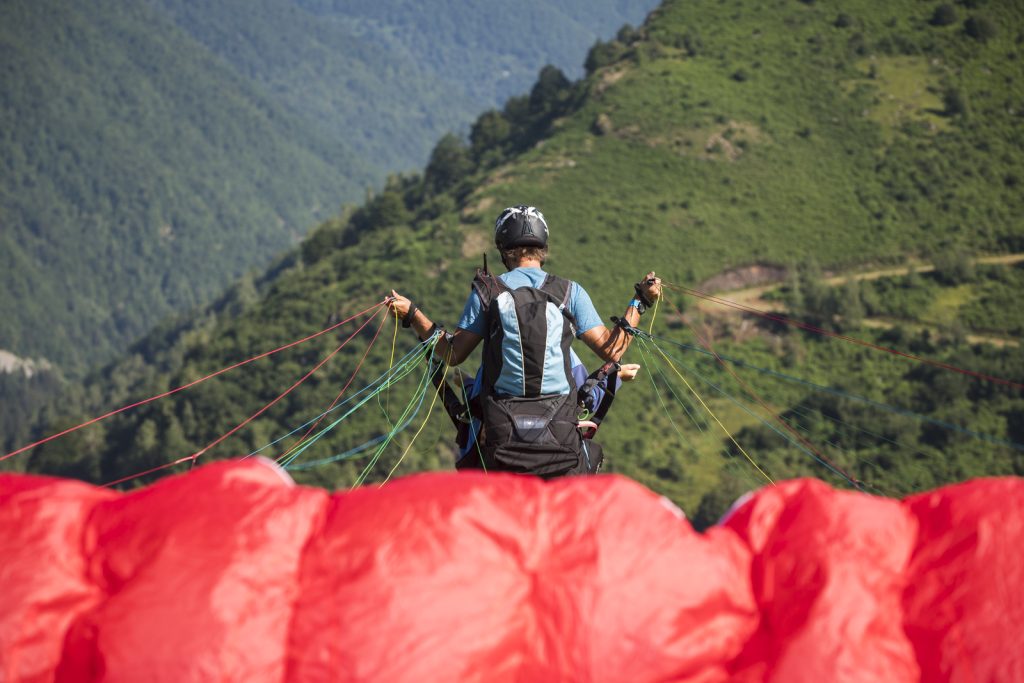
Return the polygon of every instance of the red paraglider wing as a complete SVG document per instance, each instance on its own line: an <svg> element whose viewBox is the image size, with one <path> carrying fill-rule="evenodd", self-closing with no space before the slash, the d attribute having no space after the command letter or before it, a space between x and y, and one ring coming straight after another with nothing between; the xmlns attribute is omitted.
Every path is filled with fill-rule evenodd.
<svg viewBox="0 0 1024 683"><path fill-rule="evenodd" d="M320 490L295 486L273 465L255 460L216 463L125 495L58 479L0 475L0 679L7 681L670 681L1024 681L1024 578L1019 549L1024 546L1024 481L1017 479L981 480L898 501L831 489L812 479L762 489L706 534L695 533L675 506L630 480L611 476L545 482L525 476L432 474L331 496Z"/></svg>

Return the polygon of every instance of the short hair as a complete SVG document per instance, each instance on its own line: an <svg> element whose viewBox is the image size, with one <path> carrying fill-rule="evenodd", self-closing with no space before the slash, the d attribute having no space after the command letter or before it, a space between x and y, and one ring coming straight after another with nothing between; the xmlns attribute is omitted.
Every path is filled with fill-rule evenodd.
<svg viewBox="0 0 1024 683"><path fill-rule="evenodd" d="M543 266L548 256L548 247L542 247L526 246L524 247L515 247L501 251L503 264L516 263L526 259L535 259L540 261Z"/></svg>

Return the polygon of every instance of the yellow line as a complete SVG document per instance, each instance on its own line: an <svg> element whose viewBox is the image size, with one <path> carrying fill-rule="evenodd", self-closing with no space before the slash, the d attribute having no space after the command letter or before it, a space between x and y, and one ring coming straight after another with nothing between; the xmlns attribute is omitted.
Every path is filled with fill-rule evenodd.
<svg viewBox="0 0 1024 683"><path fill-rule="evenodd" d="M722 429L736 447L767 481L768 480L773 486L775 483L757 464L738 443L731 434L684 377L675 366L670 359L660 348L657 344L652 344L659 353L683 382L689 391L693 394L708 413Z"/></svg>
<svg viewBox="0 0 1024 683"><path fill-rule="evenodd" d="M399 326L399 317L396 309L395 312L395 327L393 337L393 341L389 366L389 377L393 364L397 338L397 334ZM391 388L389 383L386 400L385 416L391 427L390 410L390 402ZM378 396L378 404L379 402L379 394Z"/></svg>
<svg viewBox="0 0 1024 683"><path fill-rule="evenodd" d="M659 298L655 300L654 310L653 311L648 332L649 334L653 334L653 328L661 298L660 296Z"/></svg>

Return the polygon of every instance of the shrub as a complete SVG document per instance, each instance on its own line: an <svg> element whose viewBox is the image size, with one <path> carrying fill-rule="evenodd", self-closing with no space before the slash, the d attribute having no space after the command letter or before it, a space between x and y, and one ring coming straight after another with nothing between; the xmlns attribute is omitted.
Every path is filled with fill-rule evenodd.
<svg viewBox="0 0 1024 683"><path fill-rule="evenodd" d="M599 40L591 47L586 58L584 66L588 75L593 73L599 69L610 65L620 60L626 51L626 47L621 43L617 41L603 42Z"/></svg>
<svg viewBox="0 0 1024 683"><path fill-rule="evenodd" d="M510 135L511 128L507 119L499 112L495 110L490 110L479 117L472 127L470 134L471 147L474 157L479 159L488 151L500 149Z"/></svg>
<svg viewBox="0 0 1024 683"><path fill-rule="evenodd" d="M996 36L997 30L995 23L989 18L982 16L974 16L967 19L964 24L964 29L967 35L980 42L986 42Z"/></svg>
<svg viewBox="0 0 1024 683"><path fill-rule="evenodd" d="M453 186L473 169L466 144L458 136L451 134L446 134L438 143L433 150L424 175L424 184L428 193L435 194L443 191Z"/></svg>
<svg viewBox="0 0 1024 683"><path fill-rule="evenodd" d="M539 73L538 78L531 91L529 98L529 107L531 114L541 114L560 111L567 97L572 84L560 69L550 64L543 67Z"/></svg>
<svg viewBox="0 0 1024 683"><path fill-rule="evenodd" d="M621 27L616 35L616 39L621 43L625 45L629 45L635 42L641 38L641 31L635 28L630 24L627 23Z"/></svg>
<svg viewBox="0 0 1024 683"><path fill-rule="evenodd" d="M941 282L953 286L973 281L976 277L976 269L973 261L967 253L957 250L943 250L934 255L932 259L935 269L935 276Z"/></svg>
<svg viewBox="0 0 1024 683"><path fill-rule="evenodd" d="M694 57L702 52L703 52L703 42L697 34L688 31L680 37L678 46L687 51L686 52L687 56Z"/></svg>
<svg viewBox="0 0 1024 683"><path fill-rule="evenodd" d="M614 129L613 124L609 116L605 113L600 113L595 120L592 127L592 131L597 135L606 135L612 133Z"/></svg>
<svg viewBox="0 0 1024 683"><path fill-rule="evenodd" d="M944 114L951 117L955 116L967 114L967 102L963 92L956 88L950 88L945 92L943 97L944 107Z"/></svg>
<svg viewBox="0 0 1024 683"><path fill-rule="evenodd" d="M948 26L954 24L957 20L957 14L955 8L948 4L944 4L935 8L929 22L932 26Z"/></svg>

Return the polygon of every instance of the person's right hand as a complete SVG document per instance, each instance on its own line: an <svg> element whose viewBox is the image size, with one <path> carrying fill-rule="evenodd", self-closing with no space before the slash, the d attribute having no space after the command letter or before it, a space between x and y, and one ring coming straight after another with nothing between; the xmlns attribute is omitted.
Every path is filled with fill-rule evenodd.
<svg viewBox="0 0 1024 683"><path fill-rule="evenodd" d="M648 301L652 303L661 297L662 283L661 278L657 277L654 271L650 271L639 283L640 289Z"/></svg>

